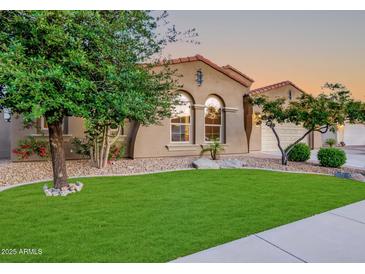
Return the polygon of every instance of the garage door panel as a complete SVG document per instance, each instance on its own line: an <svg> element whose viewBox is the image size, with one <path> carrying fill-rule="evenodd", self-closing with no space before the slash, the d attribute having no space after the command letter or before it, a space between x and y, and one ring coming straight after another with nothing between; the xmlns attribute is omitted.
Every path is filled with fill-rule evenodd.
<svg viewBox="0 0 365 274"><path fill-rule="evenodd" d="M285 148L291 144L304 135L306 131L303 127L297 126L294 124L285 124L281 125L276 125L276 129L280 139L282 147ZM275 136L270 128L265 125L262 125L262 151L279 151L279 150ZM308 143L308 136L301 142Z"/></svg>
<svg viewBox="0 0 365 274"><path fill-rule="evenodd" d="M365 145L365 125L355 124L345 124L344 131L344 140L345 144L350 146L353 145Z"/></svg>

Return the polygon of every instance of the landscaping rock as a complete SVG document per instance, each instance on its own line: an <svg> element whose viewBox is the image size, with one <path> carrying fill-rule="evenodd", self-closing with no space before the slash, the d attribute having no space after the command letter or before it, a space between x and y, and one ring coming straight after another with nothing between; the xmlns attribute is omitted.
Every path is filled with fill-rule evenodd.
<svg viewBox="0 0 365 274"><path fill-rule="evenodd" d="M217 161L220 168L224 168L222 169L229 168L241 168L246 165L245 164L243 161L236 159L223 159L225 160L221 160Z"/></svg>
<svg viewBox="0 0 365 274"><path fill-rule="evenodd" d="M46 196L52 196L52 192L49 188L48 190L48 186L46 184L43 186L43 190Z"/></svg>
<svg viewBox="0 0 365 274"><path fill-rule="evenodd" d="M345 172L337 171L334 175L335 177L347 179L352 179L352 177L351 173L347 172Z"/></svg>
<svg viewBox="0 0 365 274"><path fill-rule="evenodd" d="M355 173L351 174L351 179L362 182L365 182L365 176L363 174L359 173Z"/></svg>
<svg viewBox="0 0 365 274"><path fill-rule="evenodd" d="M188 156L184 157L147 158L135 159L124 159L116 161L114 165L109 165L103 169L99 169L90 165L90 160L77 160L67 161L67 170L70 177L100 176L109 175L126 175L182 169L187 169L192 168L192 162L199 158L194 156ZM337 172L341 172L354 174L356 173L363 174L365 170L346 167L338 168L332 168L324 167L314 163L289 162L287 166L283 166L279 157L274 158L259 156L254 156L247 154L245 155L237 155L233 156L220 155L220 160L232 159L236 159L244 162L245 167L260 168L275 170L318 173L333 175ZM34 181L47 181L52 180L53 173L52 170L52 165L50 161L29 162L13 162L0 160L0 188L6 186ZM45 195L50 195L50 192L45 191Z"/></svg>
<svg viewBox="0 0 365 274"><path fill-rule="evenodd" d="M365 182L365 176L363 174L359 173L342 172L339 171L334 174L337 177L341 178L350 179L362 182Z"/></svg>
<svg viewBox="0 0 365 274"><path fill-rule="evenodd" d="M218 169L220 168L218 163L215 161L205 158L200 158L197 160L193 161L192 166L198 169Z"/></svg>
<svg viewBox="0 0 365 274"><path fill-rule="evenodd" d="M78 192L82 190L83 186L83 183L79 182L78 180L75 185L76 192L77 190Z"/></svg>
<svg viewBox="0 0 365 274"><path fill-rule="evenodd" d="M66 196L72 193L78 192L82 190L83 186L83 183L79 182L74 183L76 184L69 184L69 186L62 187L61 189L57 189L53 188L49 189L47 185L45 185L43 186L43 190L46 196Z"/></svg>

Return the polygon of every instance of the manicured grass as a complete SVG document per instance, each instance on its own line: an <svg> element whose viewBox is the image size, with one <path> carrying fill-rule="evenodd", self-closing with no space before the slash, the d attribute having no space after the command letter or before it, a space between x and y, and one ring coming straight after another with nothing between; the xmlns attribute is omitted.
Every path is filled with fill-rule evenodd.
<svg viewBox="0 0 365 274"><path fill-rule="evenodd" d="M0 261L5 262L164 262L258 232L354 202L365 199L365 184L327 176L295 174L253 170L204 170L202 171L181 171L140 176L84 178L85 187L82 192L65 197L45 197L42 192L42 184L23 186L0 193L0 249L42 248L42 255L0 255Z"/></svg>

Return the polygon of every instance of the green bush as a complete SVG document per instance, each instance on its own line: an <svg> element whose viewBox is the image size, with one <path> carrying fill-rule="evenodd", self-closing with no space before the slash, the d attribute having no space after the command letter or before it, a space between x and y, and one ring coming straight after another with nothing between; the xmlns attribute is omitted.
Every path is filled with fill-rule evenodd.
<svg viewBox="0 0 365 274"><path fill-rule="evenodd" d="M340 167L345 164L347 159L344 151L340 149L336 148L321 148L318 153L317 156L320 163L320 165L327 167L333 167L335 168Z"/></svg>
<svg viewBox="0 0 365 274"><path fill-rule="evenodd" d="M290 161L299 162L303 162L307 161L310 157L310 149L308 145L303 143L298 143L292 148L288 155L288 160Z"/></svg>

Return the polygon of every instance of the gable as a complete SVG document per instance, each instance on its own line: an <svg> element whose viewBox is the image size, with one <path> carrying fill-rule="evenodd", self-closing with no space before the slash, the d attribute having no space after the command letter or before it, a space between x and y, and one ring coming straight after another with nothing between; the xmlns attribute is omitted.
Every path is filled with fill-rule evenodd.
<svg viewBox="0 0 365 274"><path fill-rule="evenodd" d="M250 78L241 72L229 65L224 66L222 67L214 63L201 55L198 54L194 56L178 58L165 61L163 61L159 64L167 64L165 63L172 65L182 64L196 62L201 62L203 63L224 75L242 85L245 87L249 87L253 82L253 79Z"/></svg>

